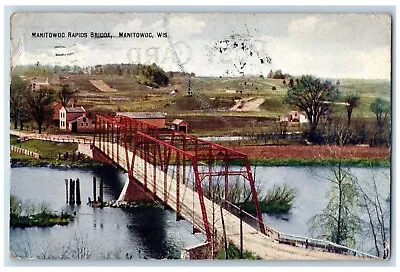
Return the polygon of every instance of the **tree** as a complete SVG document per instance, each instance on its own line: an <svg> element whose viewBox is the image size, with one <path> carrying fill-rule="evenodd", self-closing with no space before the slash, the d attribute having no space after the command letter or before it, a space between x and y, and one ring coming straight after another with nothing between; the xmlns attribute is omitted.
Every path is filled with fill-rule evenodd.
<svg viewBox="0 0 400 272"><path fill-rule="evenodd" d="M306 113L309 124L309 140L315 142L317 138L317 130L318 124L322 117L327 115L331 112L332 106L332 102L338 98L339 92L337 88L334 87L330 81L321 82L321 80L312 76L306 75L308 76L303 76L299 79L296 79L297 84L292 85L287 92L282 102L298 108Z"/></svg>
<svg viewBox="0 0 400 272"><path fill-rule="evenodd" d="M18 128L18 121L22 130L23 128L23 123L31 119L28 110L26 100L26 94L28 90L28 86L27 82L23 80L18 76L14 75L11 80L10 91L10 116L14 123L14 129Z"/></svg>
<svg viewBox="0 0 400 272"><path fill-rule="evenodd" d="M347 103L346 107L347 111L347 116L348 126L350 125L351 121L351 117L353 109L359 105L360 101L360 96L356 93L351 93L353 94L348 94L345 99L346 103Z"/></svg>
<svg viewBox="0 0 400 272"><path fill-rule="evenodd" d="M279 70L276 70L273 76L273 79L284 79L284 74L283 76L282 70L278 69Z"/></svg>
<svg viewBox="0 0 400 272"><path fill-rule="evenodd" d="M64 84L57 94L57 97L62 106L65 107L67 106L69 101L74 97L74 92L71 87L67 84Z"/></svg>
<svg viewBox="0 0 400 272"><path fill-rule="evenodd" d="M50 89L41 89L35 92L31 91L27 92L27 103L29 107L30 114L37 124L38 125L38 129L39 135L42 130L42 126L45 121L52 117L53 113L53 109L50 105L54 100L54 91Z"/></svg>
<svg viewBox="0 0 400 272"><path fill-rule="evenodd" d="M388 115L391 111L390 104L388 101L384 100L381 98L377 98L371 103L370 108L370 110L376 115L377 125L381 133L381 131L382 131Z"/></svg>
<svg viewBox="0 0 400 272"><path fill-rule="evenodd" d="M376 256L385 258L389 258L389 250L390 246L389 242L390 236L390 205L384 205L385 199L378 190L376 179L375 170L373 170L372 175L372 180L373 184L368 184L366 190L357 182L358 189L360 193L360 206L363 213L367 215L366 222L363 222L365 226L364 228L369 230L372 235L375 248L375 252ZM386 176L388 184L390 182L390 178ZM390 195L388 201L390 203Z"/></svg>
<svg viewBox="0 0 400 272"><path fill-rule="evenodd" d="M319 238L325 239L338 244L350 247L354 245L355 241L355 236L360 230L360 223L356 214L357 194L357 188L355 184L354 178L348 170L343 169L340 162L333 170L333 178L326 178L331 182L333 186L329 193L329 201L325 209L321 213L314 216L310 219L311 231L312 234L316 233Z"/></svg>

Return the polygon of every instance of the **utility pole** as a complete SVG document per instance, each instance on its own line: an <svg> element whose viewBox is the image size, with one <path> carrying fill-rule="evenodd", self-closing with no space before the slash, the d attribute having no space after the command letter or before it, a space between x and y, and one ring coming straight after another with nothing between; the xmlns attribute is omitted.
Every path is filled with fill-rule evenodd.
<svg viewBox="0 0 400 272"><path fill-rule="evenodd" d="M189 76L188 81L188 96L192 96L192 90L191 79Z"/></svg>

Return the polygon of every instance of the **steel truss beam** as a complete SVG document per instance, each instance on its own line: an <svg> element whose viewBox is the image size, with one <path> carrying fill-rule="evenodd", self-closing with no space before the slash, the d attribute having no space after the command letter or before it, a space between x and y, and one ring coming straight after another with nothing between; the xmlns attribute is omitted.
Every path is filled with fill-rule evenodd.
<svg viewBox="0 0 400 272"><path fill-rule="evenodd" d="M130 180L132 180L135 166L135 158L139 157L144 160L144 184L147 189L150 183L153 189L152 193L156 194L157 188L157 168L164 173L164 185L163 200L167 202L167 177L172 171L176 182L176 206L177 218L179 218L181 206L180 199L180 184L186 184L189 179L188 172L189 168L193 172L194 186L193 190L198 194L202 215L202 219L207 240L211 242L212 236L208 220L201 183L207 176L211 188L213 177L225 177L224 187L225 201L228 194L229 176L241 176L249 182L261 232L266 233L260 210L252 172L247 155L236 150L207 141L199 139L191 135L172 130L159 129L155 126L146 122L124 116L108 117L96 115L95 131L93 137L93 145L97 144L100 150L115 162L120 164L119 147L125 147L124 159L126 163ZM228 168L231 160L240 160L245 167L245 170L233 171ZM207 172L199 171L199 165L207 166ZM129 152L133 152L133 157L129 160ZM224 170L215 170L221 166ZM116 149L118 156L113 155Z"/></svg>

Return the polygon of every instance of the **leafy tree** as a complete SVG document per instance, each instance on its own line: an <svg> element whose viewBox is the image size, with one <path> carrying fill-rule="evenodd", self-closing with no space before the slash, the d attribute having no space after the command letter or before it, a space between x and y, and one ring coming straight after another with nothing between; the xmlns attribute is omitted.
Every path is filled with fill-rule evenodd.
<svg viewBox="0 0 400 272"><path fill-rule="evenodd" d="M24 122L29 121L30 117L26 101L26 94L28 90L28 86L27 82L23 80L18 76L14 75L11 80L10 91L10 116L14 123L14 129L17 129L19 123L22 130Z"/></svg>
<svg viewBox="0 0 400 272"><path fill-rule="evenodd" d="M273 79L284 79L284 74L283 76L282 70L278 69L280 70L276 70L273 76Z"/></svg>
<svg viewBox="0 0 400 272"><path fill-rule="evenodd" d="M345 100L347 104L346 106L347 112L348 125L350 125L351 121L351 117L353 109L359 105L360 101L360 96L356 93L351 93L353 94L348 94L345 99Z"/></svg>
<svg viewBox="0 0 400 272"><path fill-rule="evenodd" d="M347 170L344 169L339 162L338 166L333 169L333 178L326 178L334 185L329 193L329 201L325 209L321 213L314 216L310 219L309 223L311 226L311 233L314 234L316 233L319 238L325 239L344 246L353 246L355 242L355 236L360 230L360 223L357 216L355 215L357 203L357 188L352 174Z"/></svg>
<svg viewBox="0 0 400 272"><path fill-rule="evenodd" d="M27 103L29 107L29 110L33 119L34 119L38 126L38 131L40 135L42 130L42 126L45 121L52 117L53 113L53 108L52 110L51 104L54 100L54 91L50 89L41 89L33 93L32 91L27 92Z"/></svg>
<svg viewBox="0 0 400 272"><path fill-rule="evenodd" d="M57 97L62 106L66 107L67 106L69 101L74 97L74 92L71 87L67 84L64 84L57 94Z"/></svg>
<svg viewBox="0 0 400 272"><path fill-rule="evenodd" d="M145 85L157 88L161 86L165 86L169 83L169 79L166 73L159 67L154 63L151 65L138 65L138 74L136 77L139 83Z"/></svg>
<svg viewBox="0 0 400 272"><path fill-rule="evenodd" d="M329 81L320 82L321 80L312 76L306 75L308 76L303 76L299 79L296 79L297 84L292 85L289 89L282 102L296 107L304 111L307 116L309 124L309 139L312 141L316 141L317 131L318 124L322 117L327 115L331 112L332 106L332 102L338 98L338 89Z"/></svg>
<svg viewBox="0 0 400 272"><path fill-rule="evenodd" d="M288 87L292 87L294 84L294 82L292 78L291 78L288 85L290 86Z"/></svg>
<svg viewBox="0 0 400 272"><path fill-rule="evenodd" d="M387 101L381 98L376 98L372 104L371 102L370 108L372 112L376 115L377 125L380 130L381 131L382 131L388 115L391 111L390 103Z"/></svg>

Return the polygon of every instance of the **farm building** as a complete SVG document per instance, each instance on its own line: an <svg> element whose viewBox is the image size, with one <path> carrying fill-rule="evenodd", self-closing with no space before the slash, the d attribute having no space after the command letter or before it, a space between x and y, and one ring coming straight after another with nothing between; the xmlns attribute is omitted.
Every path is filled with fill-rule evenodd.
<svg viewBox="0 0 400 272"><path fill-rule="evenodd" d="M59 113L61 109L63 106L59 103L55 103L53 107L53 121L55 121L59 122L60 118L60 113Z"/></svg>
<svg viewBox="0 0 400 272"><path fill-rule="evenodd" d="M86 114L83 115L78 117L69 122L69 125L70 131L80 133L90 133L94 132L95 126L95 119L92 119L86 116ZM76 129L76 131L73 130Z"/></svg>
<svg viewBox="0 0 400 272"><path fill-rule="evenodd" d="M29 88L33 91L37 91L41 89L45 89L49 87L50 86L48 78L44 79L45 78L39 78L35 77L30 80Z"/></svg>
<svg viewBox="0 0 400 272"><path fill-rule="evenodd" d="M179 119L175 119L172 123L171 129L172 128L174 130L179 131L184 133L188 133L188 123L186 121Z"/></svg>
<svg viewBox="0 0 400 272"><path fill-rule="evenodd" d="M163 128L165 127L166 119L166 113L160 112L117 112L116 115L119 116L124 116L136 119L147 122L156 126L159 128Z"/></svg>
<svg viewBox="0 0 400 272"><path fill-rule="evenodd" d="M86 110L81 106L79 107L62 107L59 111L59 124L60 130L63 130L71 132L91 132L94 130L94 126L95 120L87 117L86 116Z"/></svg>
<svg viewBox="0 0 400 272"><path fill-rule="evenodd" d="M306 123L308 122L307 117L304 113L297 111L291 111L286 114L280 117L280 122L293 122Z"/></svg>

